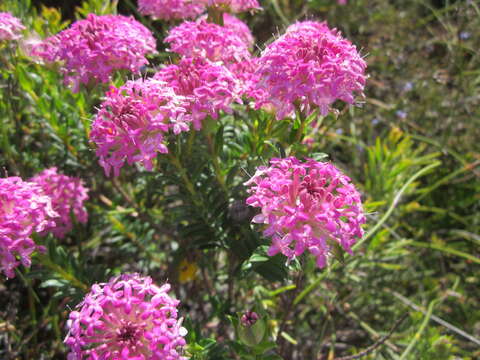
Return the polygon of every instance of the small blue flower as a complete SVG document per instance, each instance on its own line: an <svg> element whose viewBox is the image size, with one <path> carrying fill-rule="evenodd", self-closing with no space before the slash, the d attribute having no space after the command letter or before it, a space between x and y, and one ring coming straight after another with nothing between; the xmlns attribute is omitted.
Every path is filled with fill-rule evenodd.
<svg viewBox="0 0 480 360"><path fill-rule="evenodd" d="M467 40L471 37L471 33L466 31L462 31L461 33L460 31L459 38L462 40Z"/></svg>
<svg viewBox="0 0 480 360"><path fill-rule="evenodd" d="M404 92L408 92L412 90L413 88L413 84L412 82L408 82L404 84L403 89Z"/></svg>
<svg viewBox="0 0 480 360"><path fill-rule="evenodd" d="M406 119L407 117L407 112L406 112L402 110L397 110L396 113L397 117L401 118L402 119Z"/></svg>

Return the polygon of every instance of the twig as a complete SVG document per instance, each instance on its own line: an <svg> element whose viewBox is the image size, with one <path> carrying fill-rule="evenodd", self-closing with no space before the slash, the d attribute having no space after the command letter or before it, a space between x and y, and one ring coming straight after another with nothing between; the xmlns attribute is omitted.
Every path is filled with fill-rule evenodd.
<svg viewBox="0 0 480 360"><path fill-rule="evenodd" d="M119 192L127 203L132 207L133 207L136 212L141 220L149 223L153 228L159 232L167 235L171 237L171 238L175 238L175 230L166 226L165 224L159 225L157 221L149 214L141 210L138 205L119 183L117 179L113 178L112 183L113 187Z"/></svg>
<svg viewBox="0 0 480 360"><path fill-rule="evenodd" d="M297 275L295 279L295 287L292 294L288 297L290 298L286 307L284 316L281 323L279 327L278 333L277 342L279 346L279 353L283 355L284 348L283 344L285 344L285 339L281 335L285 330L293 308L294 308L294 301L297 291L301 288L300 284L302 283L304 273L301 270Z"/></svg>
<svg viewBox="0 0 480 360"><path fill-rule="evenodd" d="M388 333L373 344L372 345L361 352L355 355L352 355L343 357L335 358L335 360L352 360L361 358L369 354L375 350L379 347L392 336L395 331L407 317L409 313L407 312L401 316L394 324Z"/></svg>
<svg viewBox="0 0 480 360"><path fill-rule="evenodd" d="M445 327L455 333L463 337L480 346L480 340L451 324L435 315L432 315L430 319ZM407 298L395 291L387 289L390 292L398 299L416 311L422 312L425 316L426 312L422 307L417 305L411 301Z"/></svg>
<svg viewBox="0 0 480 360"><path fill-rule="evenodd" d="M381 335L374 329L368 324L364 321L362 321L358 315L351 311L348 311L350 312L344 314L344 315L353 319L366 331L373 337L375 341L376 341L381 338ZM385 345L395 352L400 352L400 349L389 341L387 341L389 340L385 341ZM342 309L338 306L336 306L336 308L339 313L343 313L343 309Z"/></svg>

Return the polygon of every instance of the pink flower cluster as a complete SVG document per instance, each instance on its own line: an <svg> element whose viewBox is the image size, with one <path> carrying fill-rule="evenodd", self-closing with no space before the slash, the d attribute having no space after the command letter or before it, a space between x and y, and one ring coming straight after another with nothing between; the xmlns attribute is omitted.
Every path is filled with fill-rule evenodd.
<svg viewBox="0 0 480 360"><path fill-rule="evenodd" d="M0 12L0 41L5 40L9 41L18 39L21 37L21 33L25 28L19 19L7 12Z"/></svg>
<svg viewBox="0 0 480 360"><path fill-rule="evenodd" d="M366 64L358 52L355 46L341 36L335 29L331 30L325 23L306 21L291 25L283 36L266 47L259 60L257 75L259 79L257 87L264 90L268 96L257 104L257 108L269 102L277 110L277 118L281 119L294 113L296 106L300 106L300 110L308 115L318 107L321 115L326 115L330 110L331 105L338 99L351 104L355 101L355 93L362 95L366 78L365 74Z"/></svg>
<svg viewBox="0 0 480 360"><path fill-rule="evenodd" d="M36 250L41 248L35 243L31 237L33 233L45 234L51 232L58 237L63 237L72 227L72 214L81 222L86 222L88 216L82 203L88 198L87 191L80 179L72 178L57 173L56 167L44 171L27 182L18 177L11 177L0 179L0 268L7 277L14 277L14 269L21 263L25 266L30 266L32 253ZM18 255L20 262L16 260Z"/></svg>
<svg viewBox="0 0 480 360"><path fill-rule="evenodd" d="M176 65L169 65L162 69L153 76L156 79L164 81L170 85L177 95L184 96L189 99L188 111L191 115L193 124L195 130L200 130L202 126L201 121L209 116L217 120L220 110L228 113L232 112L231 105L235 102L241 103L240 94L242 89L239 82L236 78L226 67L214 64L202 58L184 58Z"/></svg>
<svg viewBox="0 0 480 360"><path fill-rule="evenodd" d="M214 6L221 7L228 11L235 13L256 10L260 10L261 8L257 0L200 0L206 5L210 7Z"/></svg>
<svg viewBox="0 0 480 360"><path fill-rule="evenodd" d="M206 16L202 17L196 22L185 22L171 30L165 41L170 44L170 50L179 54L187 58L198 58L194 61L205 61L197 59L205 59L216 64L218 70L220 65L226 67L233 76L237 78L238 92L240 96L247 95L255 99L263 98L263 90L257 88L258 77L255 72L257 67L256 58L251 56L250 49L253 45L253 37L247 25L237 18L225 12L223 15L224 22L223 26L206 22Z"/></svg>
<svg viewBox="0 0 480 360"><path fill-rule="evenodd" d="M49 62L62 62L62 70L65 75L65 82L73 84L73 91L77 91L80 84L87 84L91 82L108 82L112 73L116 70L128 70L134 72L139 72L140 68L148 62L145 55L156 51L156 41L149 30L131 17L127 17L119 15L110 15L98 16L90 13L87 18L76 22L69 28L52 37L46 39L34 48L33 54L41 57Z"/></svg>
<svg viewBox="0 0 480 360"><path fill-rule="evenodd" d="M196 0L138 0L139 12L144 15L148 15L158 19L169 20L179 19L194 18L203 13L205 9L204 4Z"/></svg>
<svg viewBox="0 0 480 360"><path fill-rule="evenodd" d="M178 96L167 82L154 79L140 80L129 81L120 88L112 87L107 94L93 123L90 138L97 146L97 154L100 158L100 162L108 176L112 167L115 177L119 175L120 169L126 161L130 165L136 162L142 163L148 171L153 167L152 161L158 153L167 153L168 149L165 143L165 134L171 130L176 134L188 130L191 117L186 110L190 103L186 97Z"/></svg>
<svg viewBox="0 0 480 360"><path fill-rule="evenodd" d="M139 12L144 15L152 16L153 18L166 20L187 19L193 19L206 11L208 7L219 7L224 11L236 13L261 9L257 0L138 0Z"/></svg>
<svg viewBox="0 0 480 360"><path fill-rule="evenodd" d="M315 256L318 268L322 268L326 265L328 256L332 251L333 246L339 245L346 251L351 253L351 246L364 235L361 226L366 220L363 212L360 194L347 176L343 175L332 163L323 163L310 159L302 162L293 157L281 159L271 159L269 167L263 166L258 168L254 176L246 184L250 195L246 201L248 205L261 208L261 213L255 216L252 221L256 223L267 224L263 234L272 238L272 244L267 252L271 256L281 253L291 259L307 250Z"/></svg>
<svg viewBox="0 0 480 360"><path fill-rule="evenodd" d="M227 13L223 14L224 27L225 27L234 33L243 40L246 45L250 48L254 46L254 39L249 27L246 23L234 16Z"/></svg>
<svg viewBox="0 0 480 360"><path fill-rule="evenodd" d="M181 326L182 320L178 318L177 308L180 302L167 295L170 288L169 283L157 288L150 277L143 277L138 274L124 274L119 276L111 278L108 283L96 284L92 286L91 290L77 307L76 311L71 311L68 322L69 332L65 340L71 351L68 356L68 360L98 359L107 360L182 360L187 359L181 355L183 347L186 343L184 337L187 333L186 329Z"/></svg>
<svg viewBox="0 0 480 360"><path fill-rule="evenodd" d="M120 88L111 87L93 123L90 138L97 146L97 154L100 158L100 163L108 177L112 168L114 176L118 176L121 168L126 161L130 166L136 162L143 164L147 170L152 170L154 158L160 153L168 153L166 135L172 131L175 135L189 130L191 122L196 130L201 129L201 121L207 117L218 118L219 111L231 112L231 105L234 101L241 102L239 95L241 90L237 79L225 67L211 63L201 58L185 58L175 65L168 65L155 74L152 79L129 81Z"/></svg>
<svg viewBox="0 0 480 360"><path fill-rule="evenodd" d="M35 243L31 237L32 233L38 233L55 226L55 222L53 220L58 214L53 210L50 197L44 194L41 187L37 184L30 182L24 182L20 177L10 177L0 179L0 269L4 272L7 277L15 277L14 269L21 263L25 266L29 267L31 263L31 254L39 248ZM20 262L16 260L18 255Z"/></svg>
<svg viewBox="0 0 480 360"><path fill-rule="evenodd" d="M233 22L232 17L226 17L228 20L226 26L221 26L202 19L195 22L186 21L178 26L171 29L164 41L170 45L170 50L177 53L185 57L201 57L214 62L220 61L226 64L238 62L250 57L249 47L252 45L245 41L250 35L244 29L238 32L239 28L238 23L242 21Z"/></svg>
<svg viewBox="0 0 480 360"><path fill-rule="evenodd" d="M84 202L88 199L88 189L84 187L82 179L67 176L63 174L59 174L56 167L54 167L43 171L31 179L30 181L39 185L43 193L50 198L53 209L59 216L54 219L55 224L47 230L59 238L63 238L72 228L72 216L81 223L86 223L88 219L88 214L84 206Z"/></svg>

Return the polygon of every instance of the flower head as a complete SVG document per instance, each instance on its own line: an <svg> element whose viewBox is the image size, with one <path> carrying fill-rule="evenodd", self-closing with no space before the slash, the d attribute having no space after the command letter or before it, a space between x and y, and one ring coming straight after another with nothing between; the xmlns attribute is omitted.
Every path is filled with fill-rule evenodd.
<svg viewBox="0 0 480 360"><path fill-rule="evenodd" d="M365 221L360 195L348 177L343 174L331 163L324 163L309 159L304 163L293 157L283 159L271 159L269 167L260 166L254 176L246 183L250 196L246 201L248 205L261 208L261 213L255 216L252 221L256 223L267 224L263 234L272 238L272 244L267 253L272 256L280 252L290 259L301 254L307 250L317 258L317 266L321 268L325 266L327 258L335 246L340 245L345 251L350 252L352 245L364 235L361 226Z"/></svg>
<svg viewBox="0 0 480 360"><path fill-rule="evenodd" d="M365 74L366 64L354 46L334 29L329 29L325 23L306 21L291 25L283 36L269 45L261 55L257 72L259 77L257 87L264 90L269 95L257 104L258 107L270 102L277 110L277 118L281 119L294 113L296 106L300 106L301 110L308 115L318 107L322 115L326 115L334 101L338 99L350 104L354 102L355 93L362 94L366 79Z"/></svg>
<svg viewBox="0 0 480 360"><path fill-rule="evenodd" d="M200 0L206 5L210 7L216 6L224 9L227 11L235 13L243 12L247 11L260 10L261 8L257 0Z"/></svg>
<svg viewBox="0 0 480 360"><path fill-rule="evenodd" d="M265 89L258 87L257 85L260 79L257 71L258 67L258 57L252 57L237 63L233 63L228 66L229 70L234 74L241 84L241 95L253 101L253 105L260 104L257 108L261 106L266 109L271 108L270 104L265 102L264 100L268 95Z"/></svg>
<svg viewBox="0 0 480 360"><path fill-rule="evenodd" d="M185 112L190 103L186 97L177 95L169 84L163 81L153 79L129 81L120 88L112 87L107 94L93 123L90 138L97 146L97 154L100 158L100 162L108 176L113 167L115 177L119 175L120 169L126 161L130 165L136 162L140 162L150 171L153 167L152 160L160 153L167 153L168 149L165 143L165 136L170 130L176 134L189 130L190 115Z"/></svg>
<svg viewBox="0 0 480 360"><path fill-rule="evenodd" d="M241 20L234 16L224 12L223 17L224 23L224 27L228 28L239 36L249 48L253 47L254 39L252 34L247 24Z"/></svg>
<svg viewBox="0 0 480 360"><path fill-rule="evenodd" d="M180 302L167 295L171 285L165 284L160 287L154 285L150 277L143 277L138 274L125 274L111 278L108 283L95 284L76 309L70 313L68 324L69 330L65 342L72 352L67 356L69 360L97 359L108 360L181 360L186 359L181 355L182 347L186 344L184 337L188 331L180 325L182 321L178 319L177 308Z"/></svg>
<svg viewBox="0 0 480 360"><path fill-rule="evenodd" d="M202 57L214 62L220 61L226 64L241 61L250 57L249 48L250 44L245 42L245 31L239 32L229 21L230 26L223 26L208 22L202 19L195 22L187 21L171 29L164 41L170 45L170 50L185 57Z"/></svg>
<svg viewBox="0 0 480 360"><path fill-rule="evenodd" d="M253 47L254 43L254 39L252 34L247 24L235 16L228 13L223 13L223 26L233 32L244 41L244 42L249 48ZM208 19L208 15L204 15L199 18L197 22L200 21L205 21Z"/></svg>
<svg viewBox="0 0 480 360"><path fill-rule="evenodd" d="M30 182L24 182L20 177L9 177L0 179L0 269L4 272L7 277L15 277L14 269L21 263L25 266L30 266L31 262L31 254L36 250L41 248L35 243L31 237L32 233L36 233L41 232L55 226L55 222L51 220L59 215L53 210L50 198L44 194L41 188L38 184ZM16 259L20 257L20 262Z"/></svg>
<svg viewBox="0 0 480 360"><path fill-rule="evenodd" d="M125 69L134 72L139 72L140 68L147 63L146 54L155 52L156 42L149 30L131 17L127 17L119 15L108 15L98 16L90 13L87 18L76 22L69 28L52 37L46 39L34 49L33 54L41 57L49 62L62 61L62 71L65 75L65 81L72 84L76 92L80 83L87 84L92 81L99 82L108 82L113 71Z"/></svg>
<svg viewBox="0 0 480 360"><path fill-rule="evenodd" d="M259 319L259 315L256 312L252 311L247 311L242 315L240 320L242 325L246 327L250 327L255 324L258 320Z"/></svg>
<svg viewBox="0 0 480 360"><path fill-rule="evenodd" d="M149 15L155 18L166 20L181 19L194 18L202 13L205 9L204 4L195 0L139 0L138 3L140 13L144 15Z"/></svg>
<svg viewBox="0 0 480 360"><path fill-rule="evenodd" d="M51 199L53 210L59 214L59 217L55 218L55 226L47 230L53 233L56 237L63 238L72 228L72 214L81 223L87 223L88 215L84 206L84 201L88 199L88 189L84 187L82 180L57 173L57 168L53 167L45 170L33 177L30 181L39 185L42 190L43 194L47 195Z"/></svg>
<svg viewBox="0 0 480 360"><path fill-rule="evenodd" d="M241 102L240 96L241 90L240 82L236 78L226 67L214 64L202 58L185 58L175 65L168 65L155 74L154 78L165 82L174 90L177 95L187 98L189 102L187 109L188 113L191 114L194 127L197 130L201 129L201 121L209 116L216 120L220 111L231 113L232 111L231 106L233 102Z"/></svg>
<svg viewBox="0 0 480 360"><path fill-rule="evenodd" d="M9 41L18 39L21 37L21 33L25 28L19 19L7 12L0 12L0 41L5 40Z"/></svg>

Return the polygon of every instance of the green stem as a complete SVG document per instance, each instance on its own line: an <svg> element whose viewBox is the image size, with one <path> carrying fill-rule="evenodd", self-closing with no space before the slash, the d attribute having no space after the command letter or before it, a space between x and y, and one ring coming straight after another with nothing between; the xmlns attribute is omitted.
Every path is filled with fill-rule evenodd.
<svg viewBox="0 0 480 360"><path fill-rule="evenodd" d="M288 25L290 22L283 12L277 0L271 0L274 10L284 24L284 25Z"/></svg>
<svg viewBox="0 0 480 360"><path fill-rule="evenodd" d="M24 276L21 271L17 267L16 272L21 279L24 283L28 290L28 304L30 315L32 327L34 329L37 327L38 319L37 320L36 302L40 304L40 301L37 295L33 289L30 279ZM37 335L35 331L32 335L33 337L33 343L36 344L37 342Z"/></svg>
<svg viewBox="0 0 480 360"><path fill-rule="evenodd" d="M89 290L89 286L84 283L78 279L72 274L66 271L60 266L52 262L48 256L44 254L39 253L36 257L41 264L53 271L69 282L74 286L86 292Z"/></svg>
<svg viewBox="0 0 480 360"><path fill-rule="evenodd" d="M170 161L179 172L182 179L187 189L190 193L194 202L198 205L197 193L196 192L193 183L192 183L187 175L185 170L177 157L169 153L167 156Z"/></svg>
<svg viewBox="0 0 480 360"><path fill-rule="evenodd" d="M207 22L209 22L214 23L221 26L224 26L223 15L223 11L217 6L212 6L210 7L209 7L207 12L208 14L207 18Z"/></svg>
<svg viewBox="0 0 480 360"><path fill-rule="evenodd" d="M411 351L415 347L421 336L425 330L429 322L432 315L433 309L438 300L434 300L430 302L430 303L427 310L427 314L426 314L422 323L420 327L407 347L402 354L400 358L400 360L404 360Z"/></svg>
<svg viewBox="0 0 480 360"><path fill-rule="evenodd" d="M219 161L218 160L218 156L215 150L215 149L212 138L210 134L205 134L207 140L208 146L211 156L215 172L215 175L218 182L225 193L228 193L228 190L226 186L225 179L222 173Z"/></svg>
<svg viewBox="0 0 480 360"><path fill-rule="evenodd" d="M295 144L297 144L301 142L303 138L303 136L305 129L306 123L306 119L303 115L301 111L296 111L296 114L299 118L300 122L300 126L297 131L297 133L295 139Z"/></svg>
<svg viewBox="0 0 480 360"><path fill-rule="evenodd" d="M187 147L186 154L189 158L191 154L194 142L196 133L198 133L195 131L190 131L189 134L187 142Z"/></svg>

